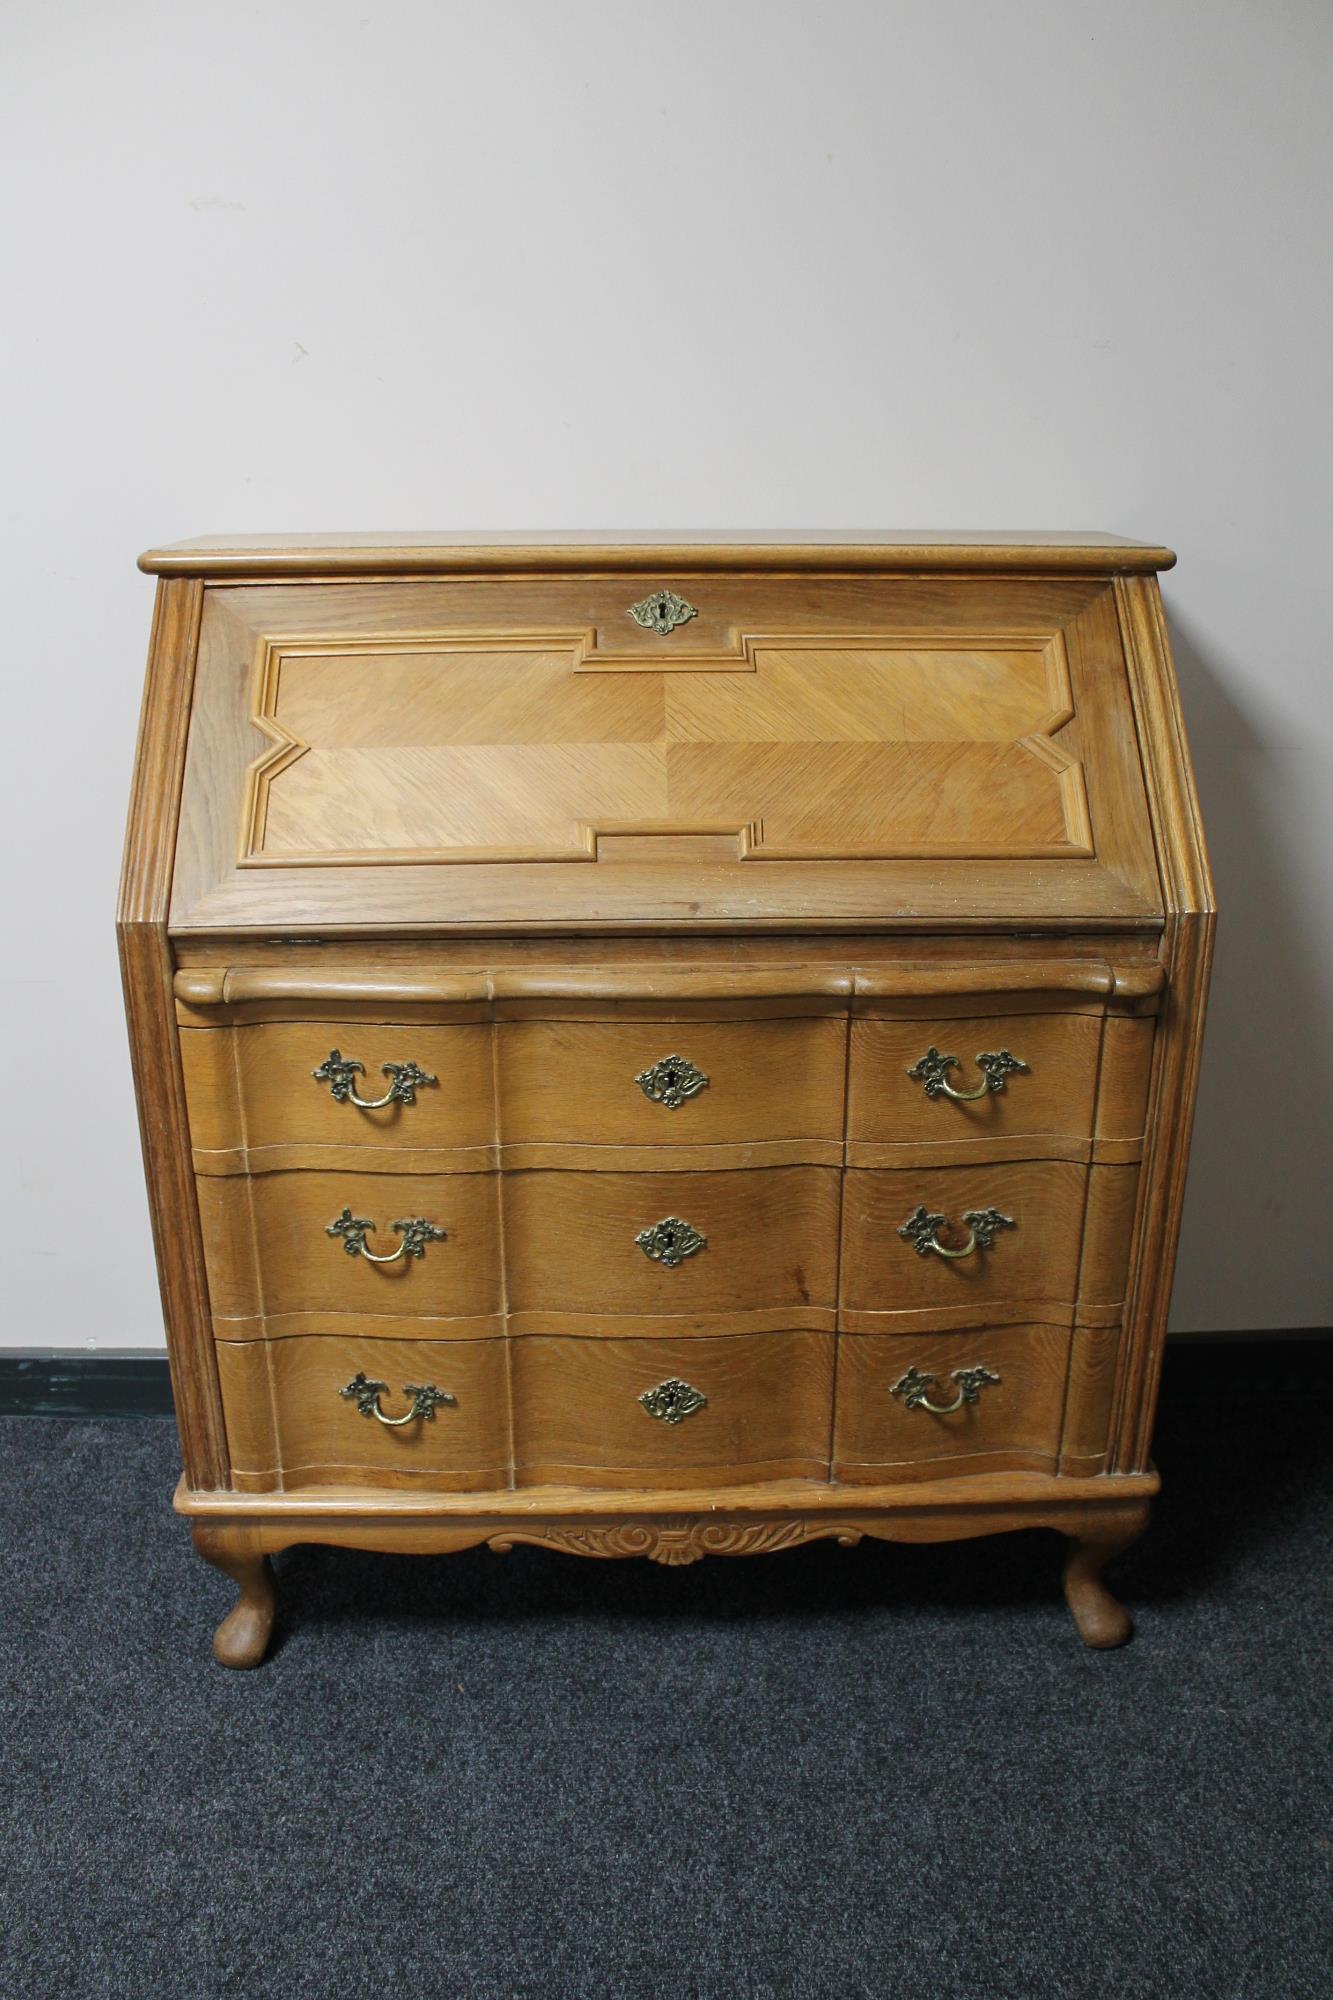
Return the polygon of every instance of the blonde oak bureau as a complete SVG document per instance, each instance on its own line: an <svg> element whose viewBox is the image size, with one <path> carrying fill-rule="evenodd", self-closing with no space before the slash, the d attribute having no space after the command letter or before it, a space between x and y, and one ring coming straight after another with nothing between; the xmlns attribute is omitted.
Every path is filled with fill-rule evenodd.
<svg viewBox="0 0 1333 2000"><path fill-rule="evenodd" d="M1064 1592L1083 1640L1109 1647L1131 1629L1100 1570L1143 1529L1157 1481L1149 1453L1208 978L1214 904L1156 581L1171 552L1103 536L245 539L180 544L142 558L158 589L118 921L129 1025L184 1467L177 1498L201 1554L240 1586L213 1644L226 1665L258 1663L275 1617L270 1554L301 1542L424 1553L519 1544L674 1564L866 1537L930 1542L1042 1525L1069 1538Z"/></svg>

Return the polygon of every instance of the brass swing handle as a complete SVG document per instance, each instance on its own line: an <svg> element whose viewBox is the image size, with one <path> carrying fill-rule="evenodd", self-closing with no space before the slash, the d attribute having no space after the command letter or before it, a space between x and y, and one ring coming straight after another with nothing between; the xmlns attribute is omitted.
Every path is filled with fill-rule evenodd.
<svg viewBox="0 0 1333 2000"><path fill-rule="evenodd" d="M355 1076L365 1074L365 1065L353 1059L345 1058L335 1048L311 1074L315 1080L329 1084L335 1102L347 1102L362 1110L377 1110L396 1102L414 1104L418 1087L437 1085L438 1078L426 1072L414 1061L402 1063L387 1062L381 1066L382 1073L390 1079L390 1088L384 1095L375 1099L364 1099L356 1093Z"/></svg>
<svg viewBox="0 0 1333 2000"><path fill-rule="evenodd" d="M344 1208L340 1217L325 1227L329 1237L342 1237L344 1250L351 1256L361 1256L371 1263L382 1265L391 1264L405 1257L423 1259L427 1241L446 1241L446 1232L424 1218L412 1218L395 1221L390 1226L402 1236L398 1247L389 1254L376 1254L367 1247L366 1237L376 1226L372 1220L354 1217L349 1208Z"/></svg>
<svg viewBox="0 0 1333 2000"><path fill-rule="evenodd" d="M938 1231L946 1226L948 1219L943 1214L930 1212L923 1206L919 1206L898 1230L899 1237L912 1244L918 1255L924 1256L933 1253L947 1259L962 1259L979 1250L990 1250L997 1230L1017 1228L1016 1222L995 1209L964 1212L962 1219L969 1231L967 1242L961 1248L952 1248L938 1241Z"/></svg>
<svg viewBox="0 0 1333 2000"><path fill-rule="evenodd" d="M1029 1066L1005 1049L993 1052L979 1052L974 1059L982 1073L981 1081L975 1088L963 1090L955 1088L948 1080L948 1070L961 1067L960 1058L951 1054L943 1054L932 1045L918 1062L906 1071L909 1078L921 1082L927 1096L931 1098L946 1097L957 1102L971 1102L1005 1090L1007 1075L1029 1072Z"/></svg>
<svg viewBox="0 0 1333 2000"><path fill-rule="evenodd" d="M985 1385L999 1384L1001 1377L984 1365L952 1371L951 1378L958 1386L958 1393L948 1405L931 1402L928 1392L932 1387L938 1388L940 1378L912 1367L892 1386L890 1394L901 1399L906 1410L922 1409L939 1416L952 1414L964 1406L976 1404Z"/></svg>
<svg viewBox="0 0 1333 2000"><path fill-rule="evenodd" d="M412 1399L409 1409L399 1417L386 1416L379 1404L380 1395L388 1393L388 1385L382 1381L368 1379L363 1372L358 1372L351 1382L337 1392L343 1399L354 1400L359 1413L391 1428L401 1427L417 1419L433 1422L436 1406L456 1406L456 1399L451 1393L439 1390L433 1385L405 1385L402 1393Z"/></svg>

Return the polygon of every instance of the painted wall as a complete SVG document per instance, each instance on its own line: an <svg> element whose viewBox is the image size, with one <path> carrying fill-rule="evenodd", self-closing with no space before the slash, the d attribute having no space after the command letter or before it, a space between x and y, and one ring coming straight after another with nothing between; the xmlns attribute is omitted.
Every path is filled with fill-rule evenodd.
<svg viewBox="0 0 1333 2000"><path fill-rule="evenodd" d="M236 0L228 7L52 0L10 15L3 75L5 340L4 931L12 952L3 982L5 1343L140 1347L161 1341L110 923L152 591L132 561L146 543L214 530L710 525L1097 527L1171 542L1182 557L1165 588L1224 909L1209 1054L1175 1312L1180 1330L1329 1324L1330 840L1328 210L1333 12L1325 2L962 0L488 0Z"/></svg>

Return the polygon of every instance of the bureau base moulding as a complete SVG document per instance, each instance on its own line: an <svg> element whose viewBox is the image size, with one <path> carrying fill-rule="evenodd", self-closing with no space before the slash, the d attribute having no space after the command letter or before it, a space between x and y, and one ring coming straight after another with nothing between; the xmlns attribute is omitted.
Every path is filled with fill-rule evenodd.
<svg viewBox="0 0 1333 2000"><path fill-rule="evenodd" d="M442 1509L439 1502L410 1501L370 1510L359 1497L327 1498L316 1512L298 1500L238 1506L234 1497L177 1491L175 1506L191 1519L195 1550L237 1584L241 1595L214 1635L214 1655L227 1667L257 1666L266 1653L277 1608L270 1556L294 1545L315 1544L430 1557L485 1545L502 1554L521 1543L597 1559L641 1557L675 1568L705 1557L772 1554L821 1539L851 1547L866 1537L887 1541L930 1543L1026 1529L1051 1529L1071 1540L1063 1571L1064 1595L1080 1636L1089 1647L1110 1649L1128 1640L1131 1617L1102 1581L1102 1567L1136 1541L1146 1527L1158 1476L1152 1472L1106 1480L978 1479L986 1490L967 1499L941 1485L858 1493L855 1504L827 1490L755 1492L744 1507L705 1493L647 1496L631 1513L621 1503L592 1512L586 1492L561 1495L558 1513L542 1514L528 1501L510 1507Z"/></svg>

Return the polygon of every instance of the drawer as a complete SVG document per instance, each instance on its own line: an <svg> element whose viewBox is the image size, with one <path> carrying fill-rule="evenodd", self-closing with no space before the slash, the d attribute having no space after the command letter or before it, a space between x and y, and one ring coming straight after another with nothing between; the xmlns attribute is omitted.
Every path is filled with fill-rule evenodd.
<svg viewBox="0 0 1333 2000"><path fill-rule="evenodd" d="M312 1486L405 1486L452 1492L508 1486L509 1442L505 1343L501 1340L425 1341L358 1338L350 1335L217 1344L218 1366L234 1483L241 1491L270 1491Z"/></svg>
<svg viewBox="0 0 1333 2000"><path fill-rule="evenodd" d="M1087 1159L1093 1126L1102 1020L1097 1013L1046 1013L989 1014L963 1018L859 1018L852 1022L848 1114L849 1157L854 1165L898 1164L891 1149L903 1148L944 1163L950 1153L999 1159L1023 1157L1037 1145L1064 1140L1069 1157Z"/></svg>
<svg viewBox="0 0 1333 2000"><path fill-rule="evenodd" d="M215 1331L224 1339L310 1331L309 1316L331 1315L475 1318L477 1333L500 1331L501 1286L497 1178L494 1174L403 1174L288 1172L252 1176L196 1177ZM403 1233L393 1226L400 1221L425 1227ZM406 1253L413 1242L420 1255Z"/></svg>
<svg viewBox="0 0 1333 2000"><path fill-rule="evenodd" d="M765 1478L826 1476L833 1378L833 1337L826 1334L787 1331L673 1341L526 1337L513 1342L513 1403L517 1484L568 1483L610 1487L646 1482L656 1486L729 1485Z"/></svg>
<svg viewBox="0 0 1333 2000"><path fill-rule="evenodd" d="M832 1477L846 1483L872 1483L986 1471L1057 1470L1072 1336L1065 1327L1028 1323L955 1334L839 1335Z"/></svg>
<svg viewBox="0 0 1333 2000"><path fill-rule="evenodd" d="M491 1164L485 1149L494 1141L491 1030L484 1024L449 1026L323 1019L241 1022L213 1028L182 1027L180 1038L196 1170L215 1173L322 1164L309 1156L311 1148L338 1147L349 1160L366 1151L392 1149L395 1154L443 1152L452 1155L482 1149L478 1165ZM467 1164L451 1158L439 1165Z"/></svg>
<svg viewBox="0 0 1333 2000"><path fill-rule="evenodd" d="M703 1331L725 1332L728 1325L708 1325L709 1314L781 1330L794 1324L831 1326L836 1299L839 1174L817 1166L742 1171L635 1174L530 1171L505 1176L505 1239L512 1329L524 1333L565 1331L551 1320L560 1314L594 1316L606 1332L652 1330L623 1324L624 1316L692 1315Z"/></svg>
<svg viewBox="0 0 1333 2000"><path fill-rule="evenodd" d="M813 1157L822 1163L840 1165L847 1033L845 1017L750 1020L606 1021L537 1020L504 1022L499 1028L500 1129L507 1147L517 1143L681 1148L742 1142L822 1141Z"/></svg>
<svg viewBox="0 0 1333 2000"><path fill-rule="evenodd" d="M1080 1246L1089 1169L1064 1161L1029 1161L930 1169L852 1170L847 1173L843 1215L842 1324L872 1332L874 1316L909 1313L939 1325L975 1324L998 1316L1012 1320L1047 1317L1036 1306L1058 1306L1071 1317L1077 1290ZM1093 1169L1099 1173L1121 1173L1129 1169Z"/></svg>

